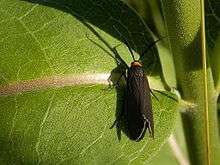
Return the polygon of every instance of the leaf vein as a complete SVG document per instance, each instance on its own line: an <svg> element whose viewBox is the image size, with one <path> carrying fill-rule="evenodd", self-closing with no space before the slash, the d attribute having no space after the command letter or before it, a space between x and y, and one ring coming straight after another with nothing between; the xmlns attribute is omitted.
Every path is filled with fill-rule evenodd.
<svg viewBox="0 0 220 165"><path fill-rule="evenodd" d="M19 17L18 19L20 19L20 20L27 16L33 11L34 11L34 9L38 6L40 5L36 4L32 6L33 7L29 9L24 15Z"/></svg>
<svg viewBox="0 0 220 165"><path fill-rule="evenodd" d="M49 115L52 105L53 101L54 101L55 93L55 91L52 96L47 109L44 115L41 124L40 122L40 127L38 135L36 144L35 145L35 149L37 154L38 160L38 164L40 161L40 153L39 149L40 145L40 140L42 133L43 128L46 121Z"/></svg>
<svg viewBox="0 0 220 165"><path fill-rule="evenodd" d="M18 19L17 19L20 23L25 29L32 37L34 39L38 45L43 54L48 65L48 67L50 67L53 72L54 70L52 69L52 65L51 65L49 60L46 54L46 52L43 48L43 47L38 39L35 35L25 24L22 20Z"/></svg>
<svg viewBox="0 0 220 165"><path fill-rule="evenodd" d="M101 136L99 136L93 141L84 149L81 151L79 155L82 156L86 153L86 151L99 141L101 139L102 139L103 136L107 127L108 123L107 123L104 128L101 134L99 135Z"/></svg>
<svg viewBox="0 0 220 165"><path fill-rule="evenodd" d="M15 127L15 121L17 116L18 110L17 104L17 100L16 95L14 99L15 103L15 112L13 117L12 122L11 128L9 134L9 139L13 140L12 139L12 134Z"/></svg>

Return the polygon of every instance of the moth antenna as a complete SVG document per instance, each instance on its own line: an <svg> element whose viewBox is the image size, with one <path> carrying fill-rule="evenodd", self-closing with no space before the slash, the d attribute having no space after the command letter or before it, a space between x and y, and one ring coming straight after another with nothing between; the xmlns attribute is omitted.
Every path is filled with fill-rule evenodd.
<svg viewBox="0 0 220 165"><path fill-rule="evenodd" d="M103 42L103 43L114 55L115 56L110 55L112 53L108 53L113 59L115 59L115 60L117 64L118 65L122 64L124 67L129 68L125 61L121 58L116 49L117 48L112 48L109 44L95 29L89 24L83 21L82 23L96 36L99 40ZM93 41L94 45L95 44L99 47L107 53L105 49L100 45Z"/></svg>
<svg viewBox="0 0 220 165"><path fill-rule="evenodd" d="M169 36L165 36L163 37L162 37L158 39L155 41L154 41L148 45L148 47L139 55L142 56L148 52L154 45L157 45L155 44L164 38L167 38Z"/></svg>
<svg viewBox="0 0 220 165"><path fill-rule="evenodd" d="M122 34L123 33L119 33L121 32L113 25L113 27L120 36L125 44L128 48L133 60L136 61L134 57L133 51L132 50L127 40Z"/></svg>
<svg viewBox="0 0 220 165"><path fill-rule="evenodd" d="M99 44L91 39L89 37L87 33L86 32L86 36L88 40L97 46L105 52L111 57L115 60L116 64L119 65L121 64L127 68L128 68L127 64L125 63L118 53L116 49L116 47L120 46L120 44L119 44L112 48L105 42L104 41L103 37L102 39L100 35L98 36L100 40L104 42L107 47L112 51L114 55L113 55L110 53L104 48Z"/></svg>

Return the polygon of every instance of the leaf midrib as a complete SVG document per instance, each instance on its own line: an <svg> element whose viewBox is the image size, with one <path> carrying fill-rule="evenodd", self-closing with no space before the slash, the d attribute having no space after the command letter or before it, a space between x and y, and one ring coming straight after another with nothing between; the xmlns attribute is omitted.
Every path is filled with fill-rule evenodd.
<svg viewBox="0 0 220 165"><path fill-rule="evenodd" d="M38 90L50 88L52 87L57 88L67 86L81 85L92 84L105 84L105 85L109 84L108 79L110 75L109 73L95 73L93 74L81 74L75 75L77 74L72 74L60 76L51 76L37 79L31 80L23 80L23 81L8 83L10 84L0 86L0 96L5 96L12 95L18 93Z"/></svg>

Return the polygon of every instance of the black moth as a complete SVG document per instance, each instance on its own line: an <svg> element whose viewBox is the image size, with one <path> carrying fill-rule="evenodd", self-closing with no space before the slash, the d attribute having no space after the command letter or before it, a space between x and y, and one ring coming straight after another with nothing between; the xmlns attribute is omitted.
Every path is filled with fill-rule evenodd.
<svg viewBox="0 0 220 165"><path fill-rule="evenodd" d="M127 136L132 140L136 141L140 141L144 136L147 129L148 129L151 136L154 137L154 125L152 108L151 93L153 94L149 86L148 80L144 73L143 69L142 64L139 60L135 60L134 55L128 43L125 38L124 42L127 46L133 58L130 68L120 56L116 49L116 47L112 48L96 31L90 28L95 35L113 52L115 56L109 55L115 59L118 66L124 66L126 68L127 74L123 74L126 80L126 84L125 93L123 100L123 106L120 112L111 128L113 128L115 124L117 128L121 128L120 124L122 119L124 121L124 125ZM151 49L160 39L158 39L149 45L145 51L140 55L140 57L147 53L147 51ZM91 40L87 37L90 41L97 45L105 51L105 49L95 42ZM120 35L120 32L115 28L115 29Z"/></svg>
<svg viewBox="0 0 220 165"><path fill-rule="evenodd" d="M125 95L123 101L123 107L121 115L124 117L126 130L130 139L137 141L141 140L144 136L147 129L148 129L152 137L154 137L154 125L152 108L152 104L150 90L148 80L145 75L142 66L141 62L137 61L133 61L135 62L132 62L130 67L127 72L126 81L126 86Z"/></svg>
<svg viewBox="0 0 220 165"><path fill-rule="evenodd" d="M127 74L124 75L126 82L125 94L123 100L123 105L121 113L120 113L112 127L116 124L117 127L121 127L118 125L120 124L120 120L124 119L125 126L126 133L130 139L136 141L140 141L145 135L147 128L152 138L153 137L154 139L154 122L153 117L152 106L151 93L153 94L149 86L148 80L144 73L144 72L141 61L137 60L134 59L134 56L132 51L127 42L125 41L126 44L132 56L134 61L132 62L130 67L128 67L126 63L120 58L119 59L119 55L114 47L114 53L121 63L125 65L126 65L127 70ZM142 53L142 55L146 53L149 49L157 43L160 39L159 39L150 44L146 50Z"/></svg>

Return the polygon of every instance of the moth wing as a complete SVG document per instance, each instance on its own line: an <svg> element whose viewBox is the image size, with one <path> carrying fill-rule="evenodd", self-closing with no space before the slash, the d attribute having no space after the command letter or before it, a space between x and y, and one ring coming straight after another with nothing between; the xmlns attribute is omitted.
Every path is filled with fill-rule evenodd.
<svg viewBox="0 0 220 165"><path fill-rule="evenodd" d="M146 84L146 79L142 76L140 76L136 70L131 70L127 80L127 85L125 97L124 102L124 107L125 119L127 120L127 124L128 133L130 138L137 141L141 139L144 135L146 131L147 127L148 129L150 124L146 111L146 109L148 105L145 102L147 97L146 92L146 90L143 90L147 87L143 84ZM149 103L150 107L151 109L151 103Z"/></svg>
<svg viewBox="0 0 220 165"><path fill-rule="evenodd" d="M154 137L154 124L153 120L152 103L150 89L148 81L146 77L144 75L141 81L143 81L140 84L140 97L142 98L140 104L140 109L141 113L143 116L143 117L147 122L147 126L152 137Z"/></svg>

